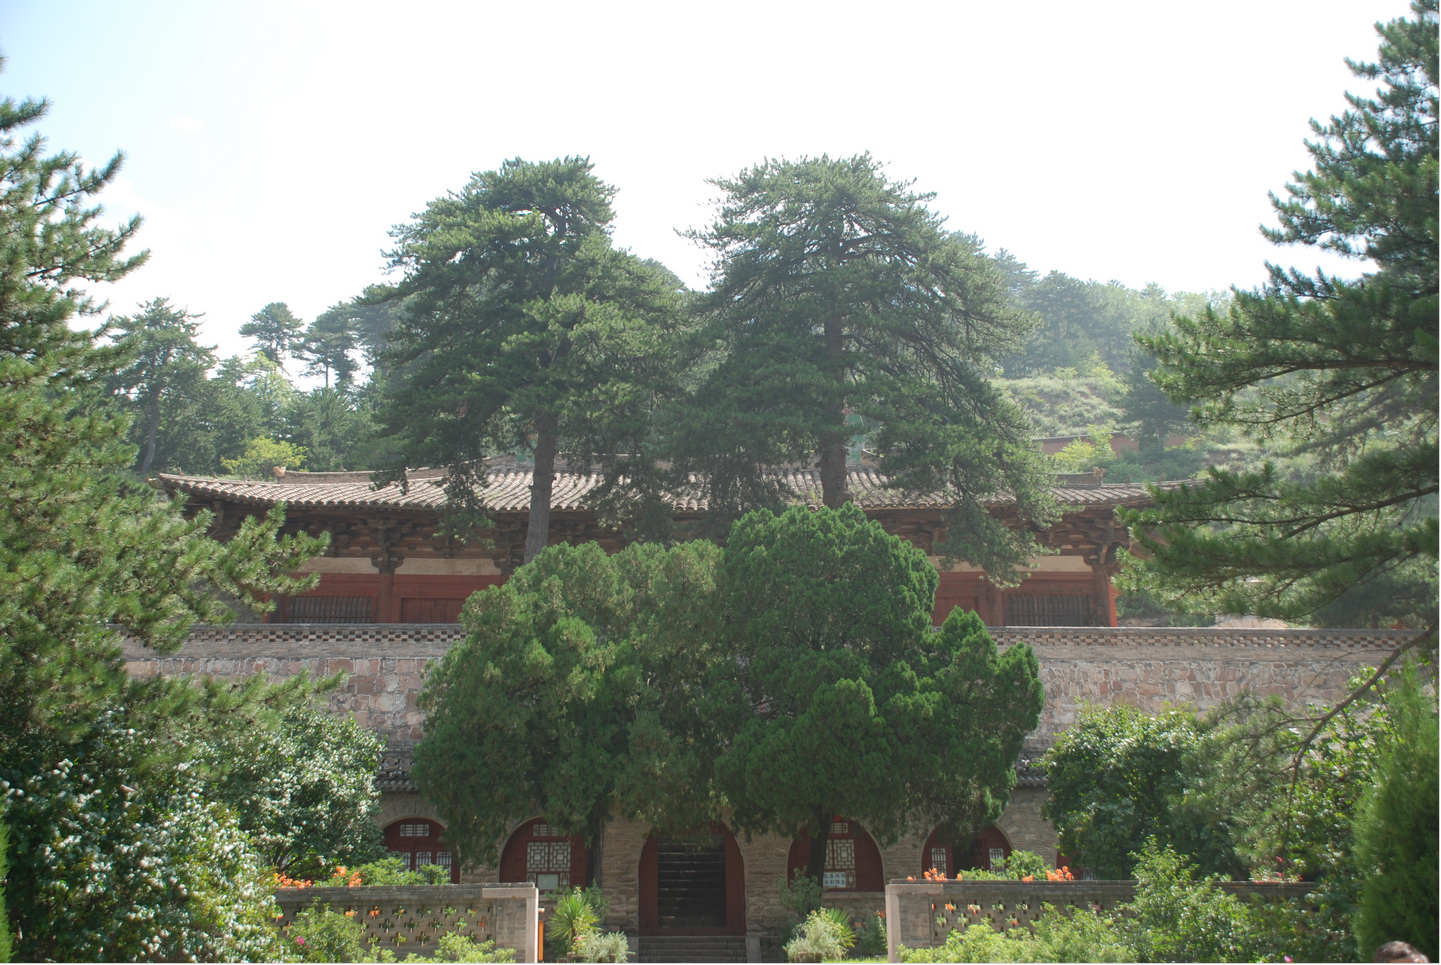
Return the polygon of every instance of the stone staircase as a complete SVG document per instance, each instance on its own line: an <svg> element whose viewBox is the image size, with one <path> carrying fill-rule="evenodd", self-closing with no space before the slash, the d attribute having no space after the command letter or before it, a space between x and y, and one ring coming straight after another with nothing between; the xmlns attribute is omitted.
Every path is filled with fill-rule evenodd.
<svg viewBox="0 0 1441 965"><path fill-rule="evenodd" d="M724 936L641 936L637 961L641 963L746 963L746 938Z"/></svg>

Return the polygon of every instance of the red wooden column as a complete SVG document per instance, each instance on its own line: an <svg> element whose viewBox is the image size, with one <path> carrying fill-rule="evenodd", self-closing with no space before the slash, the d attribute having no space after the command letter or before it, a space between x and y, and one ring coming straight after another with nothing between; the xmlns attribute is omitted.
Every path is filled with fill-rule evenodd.
<svg viewBox="0 0 1441 965"><path fill-rule="evenodd" d="M979 614L986 626L1004 626L1004 609L1002 591L987 580L982 579L979 597Z"/></svg>
<svg viewBox="0 0 1441 965"><path fill-rule="evenodd" d="M1098 614L1102 621L1101 625L1113 627L1117 626L1117 618L1115 602L1115 592L1110 579L1110 575L1105 566L1093 566L1093 573L1095 600Z"/></svg>
<svg viewBox="0 0 1441 965"><path fill-rule="evenodd" d="M393 569L385 569L380 572L377 599L376 623L386 624L393 623L397 620Z"/></svg>

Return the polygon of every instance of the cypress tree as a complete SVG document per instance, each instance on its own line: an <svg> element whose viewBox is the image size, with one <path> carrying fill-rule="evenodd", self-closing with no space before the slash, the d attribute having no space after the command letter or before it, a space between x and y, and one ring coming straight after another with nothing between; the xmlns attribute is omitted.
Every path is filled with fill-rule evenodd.
<svg viewBox="0 0 1441 965"><path fill-rule="evenodd" d="M1399 940L1409 943L1435 961L1438 954L1438 826L1441 822L1438 746L1441 741L1434 702L1416 684L1416 665L1410 664L1387 688L1386 705L1391 727L1377 760L1377 780L1360 804L1355 829L1360 864L1370 872L1363 886L1353 925L1362 958L1387 941Z"/></svg>

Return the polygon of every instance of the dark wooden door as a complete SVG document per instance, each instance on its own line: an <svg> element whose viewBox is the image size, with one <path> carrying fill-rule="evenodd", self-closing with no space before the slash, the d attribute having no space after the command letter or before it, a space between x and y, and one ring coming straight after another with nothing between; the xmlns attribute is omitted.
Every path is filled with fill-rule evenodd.
<svg viewBox="0 0 1441 965"><path fill-rule="evenodd" d="M743 859L736 840L723 825L715 825L710 832L671 837L651 835L643 848L639 867L641 934L702 935L740 935L745 933L745 896Z"/></svg>

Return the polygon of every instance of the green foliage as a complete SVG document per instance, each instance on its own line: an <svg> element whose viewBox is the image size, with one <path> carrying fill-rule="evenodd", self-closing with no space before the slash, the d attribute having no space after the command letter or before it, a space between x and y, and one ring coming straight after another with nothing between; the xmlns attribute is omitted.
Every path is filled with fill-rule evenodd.
<svg viewBox="0 0 1441 965"><path fill-rule="evenodd" d="M1058 828L1061 850L1103 878L1130 878L1136 855L1152 837L1199 859L1207 869L1236 874L1245 871L1235 853L1234 833L1227 820L1209 820L1179 806L1192 780L1191 762L1201 739L1199 724L1190 711L1174 710L1152 717L1123 705L1087 711L1055 741L1045 758L1049 795L1042 814Z"/></svg>
<svg viewBox="0 0 1441 965"><path fill-rule="evenodd" d="M1053 457L1061 469L1066 472L1085 472L1110 460L1113 455L1111 441L1114 429L1111 425L1093 425L1087 428L1087 438L1074 440Z"/></svg>
<svg viewBox="0 0 1441 965"><path fill-rule="evenodd" d="M675 384L673 338L681 322L679 294L667 277L628 253L612 249L609 235L614 189L595 178L588 158L567 158L543 163L508 160L499 170L477 174L463 190L432 201L413 223L395 228L391 265L405 274L392 296L407 301L391 335L386 363L394 369L381 419L402 450L390 475L399 478L405 465L447 466L447 497L460 512L484 512L475 495L484 456L529 450L535 464L526 562L546 547L553 468L559 455L574 468L598 467L604 479L594 499L603 519L621 524L649 497L652 511L660 508L656 469L650 454L651 410Z"/></svg>
<svg viewBox="0 0 1441 965"><path fill-rule="evenodd" d="M1348 93L1349 109L1324 125L1313 122L1312 171L1296 174L1285 199L1271 199L1281 226L1266 233L1276 243L1308 245L1371 263L1355 281L1271 266L1269 283L1255 292L1235 291L1231 307L1176 318L1170 330L1138 339L1161 363L1152 377L1173 403L1197 402L1191 414L1201 425L1233 426L1285 453L1315 455L1318 472L1297 480L1268 464L1254 471L1213 470L1200 485L1157 495L1155 508L1122 514L1148 553L1131 568L1131 581L1166 599L1201 603L1214 612L1248 613L1294 620L1309 618L1354 590L1353 605L1329 614L1363 624L1433 626L1437 607L1437 437L1438 253L1437 21L1435 0L1415 0L1412 17L1382 25L1378 64L1349 63L1356 76L1383 83L1373 100Z"/></svg>
<svg viewBox="0 0 1441 965"><path fill-rule="evenodd" d="M700 300L703 375L669 435L678 472L699 471L712 513L725 521L752 507L779 509L792 494L774 467L819 461L822 504L833 509L848 500L847 455L859 431L895 487L912 492L953 492L941 553L983 565L993 580L1012 581L1014 567L1035 551L1029 529L1003 527L985 508L984 499L1004 489L1012 494L1022 520L1047 522L1055 515L1047 475L1029 443L1030 425L986 377L997 357L1017 348L1030 319L1008 307L1003 277L975 247L941 231L941 219L926 207L933 196L912 193L909 184L891 182L868 154L849 158L769 161L712 183L724 193L714 222L690 236L713 252L712 290Z"/></svg>
<svg viewBox="0 0 1441 965"><path fill-rule="evenodd" d="M9 924L9 915L6 909L6 888L9 866L9 850L10 838L8 825L0 820L0 962L13 962L13 942Z"/></svg>
<svg viewBox="0 0 1441 965"><path fill-rule="evenodd" d="M575 961L586 962L604 962L623 963L628 961L629 953L629 941L627 935L623 932L602 933L595 929L583 932L575 944L573 955Z"/></svg>
<svg viewBox="0 0 1441 965"><path fill-rule="evenodd" d="M256 350L276 366L283 369L283 359L292 353L292 349L302 344L303 321L295 316L284 302L272 302L253 315L251 321L242 325L238 333L254 341Z"/></svg>
<svg viewBox="0 0 1441 965"><path fill-rule="evenodd" d="M1002 872L1006 877L1017 879L1036 877L1043 879L1052 866L1040 855L1030 851L1018 849L999 863L995 870Z"/></svg>
<svg viewBox="0 0 1441 965"><path fill-rule="evenodd" d="M384 740L347 716L338 716L325 709L301 706L285 709L274 726L222 733L194 748L197 757L207 765L209 796L229 807L271 866L293 877L315 874L325 864L358 862L381 855L381 834L372 819L379 806L379 792L375 786Z"/></svg>
<svg viewBox="0 0 1441 965"><path fill-rule="evenodd" d="M550 925L554 939L562 948L573 950L582 935L595 930L603 917L595 908L587 889L576 887L568 891L559 893L552 898L554 907Z"/></svg>
<svg viewBox="0 0 1441 965"><path fill-rule="evenodd" d="M1391 728L1380 746L1374 781L1359 806L1355 826L1359 864L1366 876L1353 926L1359 951L1365 954L1388 941L1407 941L1433 961L1437 958L1438 882L1438 803L1439 743L1435 697L1424 693L1417 684L1417 666L1413 663L1387 683L1386 701Z"/></svg>
<svg viewBox="0 0 1441 965"><path fill-rule="evenodd" d="M997 931L987 924L972 924L963 929L956 928L948 935L945 945L936 948L910 949L901 946L901 960L908 963L939 962L963 962L968 963L989 962L1004 963L1030 961L1024 942Z"/></svg>
<svg viewBox="0 0 1441 965"><path fill-rule="evenodd" d="M326 903L307 906L297 914L282 942L289 956L286 960L321 963L348 962L364 963L369 962L392 963L397 961L391 950L376 947L376 938L367 939L365 923L352 915L332 911ZM433 956L410 954L400 961L409 965L420 965L438 960L465 963L509 963L515 961L514 949L497 949L492 939L481 943L457 933L448 933L438 938Z"/></svg>
<svg viewBox="0 0 1441 965"><path fill-rule="evenodd" d="M1138 960L1122 928L1114 917L1084 909L1068 908L1063 912L1045 903L1043 915L1037 920L1026 944L1029 955L1020 960L1044 962L1133 962Z"/></svg>
<svg viewBox="0 0 1441 965"><path fill-rule="evenodd" d="M822 906L824 890L819 880L797 872L789 882L783 877L776 877L776 883L779 903L786 908L797 922L802 921L813 911L819 910Z"/></svg>
<svg viewBox="0 0 1441 965"><path fill-rule="evenodd" d="M96 225L101 209L91 201L117 178L124 158L120 152L99 168L87 169L74 151L44 156L44 140L36 133L20 142L20 130L42 118L49 111L49 101L28 99L18 104L7 96L0 104L0 222L0 355L35 362L47 354L55 357L51 365L66 378L81 376L92 340L89 332L72 330L69 323L77 315L90 315L97 308L88 293L91 284L117 281L145 262L148 251L126 258L122 253L139 229L142 220L138 215L113 230Z"/></svg>
<svg viewBox="0 0 1441 965"><path fill-rule="evenodd" d="M24 961L269 959L278 954L271 922L276 911L265 861L225 808L206 799L204 786L186 767L154 767L159 737L122 715L103 718L52 767L16 778L10 770L0 784L5 796L14 857L8 884L27 899L10 910L20 939L15 950Z"/></svg>
<svg viewBox="0 0 1441 965"><path fill-rule="evenodd" d="M810 877L819 879L833 814L860 822L879 840L893 839L912 821L968 833L998 817L1015 782L1014 766L1024 735L1036 726L1043 700L1036 661L1028 645L1014 646L1001 656L975 614L953 611L940 633L932 633L929 620L938 576L924 554L848 505L838 510L794 508L778 517L762 509L736 522L725 549L723 610L728 616L732 650L742 670L743 704L759 711L742 716L715 766L716 783L731 805L733 825L751 832L810 833ZM896 772L919 776L908 783L894 780Z"/></svg>
<svg viewBox="0 0 1441 965"><path fill-rule="evenodd" d="M213 348L202 347L196 342L201 316L172 308L164 297L142 304L137 315L112 320L111 325L119 335L118 342L128 363L108 380L125 408L135 413L134 430L141 448L139 472L145 476L154 461L163 414L184 405L185 396L194 396L214 361Z"/></svg>
<svg viewBox="0 0 1441 965"><path fill-rule="evenodd" d="M221 463L227 473L234 476L270 478L277 468L300 470L304 468L307 449L282 440L277 440L266 437L258 437L249 441L243 453L237 459L222 459Z"/></svg>
<svg viewBox="0 0 1441 965"><path fill-rule="evenodd" d="M720 631L716 583L720 550L710 543L689 543L667 550L653 544L637 544L610 556L596 543L552 546L501 586L472 596L461 616L469 635L430 672L419 703L427 712L426 735L417 748L412 777L447 822L447 833L464 861L491 860L512 819L540 811L554 825L593 840L603 822L615 812L679 831L718 817L710 789L710 768L728 721L743 711Z"/></svg>
<svg viewBox="0 0 1441 965"><path fill-rule="evenodd" d="M879 911L865 917L856 929L856 952L863 957L883 957L888 955L888 939L884 914Z"/></svg>
<svg viewBox="0 0 1441 965"><path fill-rule="evenodd" d="M441 885L450 883L450 870L439 865L423 865L414 871L409 870L407 860L396 856L388 856L354 866L339 865L334 870L328 884L332 886L347 886L354 877L360 878L360 886Z"/></svg>
<svg viewBox="0 0 1441 965"><path fill-rule="evenodd" d="M1213 878L1195 879L1196 869L1169 847L1162 848L1151 838L1142 849L1135 867L1136 895L1126 927L1131 932L1133 946L1144 961L1215 962L1248 962L1268 959L1274 950L1256 912L1239 899L1221 891Z"/></svg>
<svg viewBox="0 0 1441 965"><path fill-rule="evenodd" d="M817 962L836 961L842 959L849 945L845 943L846 932L850 931L849 920L842 926L840 919L845 917L843 913L839 916L831 914L831 910L817 910L811 912L799 926L797 936L784 945L789 962ZM854 939L853 932L850 936L853 945Z"/></svg>
<svg viewBox="0 0 1441 965"><path fill-rule="evenodd" d="M326 902L308 906L297 913L286 935L282 940L286 944L288 953L301 961L321 963L377 961L377 957L371 943L366 941L366 925L356 918L332 911Z"/></svg>
<svg viewBox="0 0 1441 965"><path fill-rule="evenodd" d="M1034 428L1033 433L1045 436L1070 435L1086 431L1089 426L1121 422L1123 415L1114 398L1114 393L1104 381L1083 376L1073 370L1059 373L1044 373L1012 379L995 380L994 385L1023 410ZM1062 374L1071 375L1063 379Z"/></svg>

